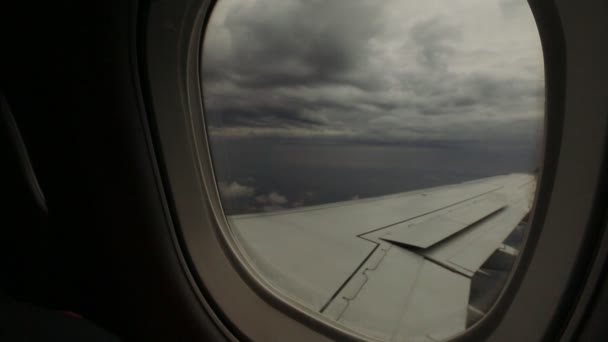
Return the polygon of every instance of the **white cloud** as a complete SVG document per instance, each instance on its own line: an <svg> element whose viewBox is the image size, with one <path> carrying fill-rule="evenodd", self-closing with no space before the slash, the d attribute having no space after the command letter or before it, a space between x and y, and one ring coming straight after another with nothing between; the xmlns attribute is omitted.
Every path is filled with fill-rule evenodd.
<svg viewBox="0 0 608 342"><path fill-rule="evenodd" d="M255 191L253 187L242 185L234 181L228 184L221 182L218 183L220 193L223 198L230 199L254 196L253 195Z"/></svg>
<svg viewBox="0 0 608 342"><path fill-rule="evenodd" d="M288 203L288 201L286 197L276 192L271 192L270 194L266 195L260 195L256 197L256 202L260 204L272 206L270 207L279 207Z"/></svg>

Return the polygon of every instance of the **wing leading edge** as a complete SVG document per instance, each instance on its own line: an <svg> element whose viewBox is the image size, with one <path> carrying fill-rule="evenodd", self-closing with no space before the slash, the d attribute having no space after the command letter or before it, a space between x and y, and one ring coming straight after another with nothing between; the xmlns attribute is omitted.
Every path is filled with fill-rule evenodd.
<svg viewBox="0 0 608 342"><path fill-rule="evenodd" d="M512 174L447 186L380 197L264 214L228 216L231 227L238 236L256 269L276 290L315 311L365 335L393 341L430 341L441 340L465 330L472 311L479 314L479 310L470 304L471 281L482 269L482 265L498 250L517 252L503 243L529 212L535 187L535 177L525 174Z"/></svg>

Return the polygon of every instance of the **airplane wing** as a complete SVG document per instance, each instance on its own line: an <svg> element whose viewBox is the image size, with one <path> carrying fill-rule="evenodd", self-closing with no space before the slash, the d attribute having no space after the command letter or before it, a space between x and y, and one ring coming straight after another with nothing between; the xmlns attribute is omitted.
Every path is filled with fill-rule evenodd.
<svg viewBox="0 0 608 342"><path fill-rule="evenodd" d="M529 212L536 184L534 176L526 174L512 174L446 186L385 196L262 214L228 216L230 226L241 241L254 266L275 289L327 317L368 336L394 341L432 341L441 340L465 330L471 308L469 299L473 277L497 250L518 253L503 243Z"/></svg>

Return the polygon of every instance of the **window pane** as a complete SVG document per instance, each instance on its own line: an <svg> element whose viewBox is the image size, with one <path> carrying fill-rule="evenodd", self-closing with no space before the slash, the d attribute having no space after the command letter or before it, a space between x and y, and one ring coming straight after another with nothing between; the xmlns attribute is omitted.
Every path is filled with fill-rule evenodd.
<svg viewBox="0 0 608 342"><path fill-rule="evenodd" d="M391 340L441 340L461 332L484 315L496 299L522 246L534 195L544 120L544 73L539 36L528 5L524 0L331 1L311 0L222 0L216 5L207 28L202 55L205 112L215 171L225 215L255 269L276 291L332 322L366 335Z"/></svg>

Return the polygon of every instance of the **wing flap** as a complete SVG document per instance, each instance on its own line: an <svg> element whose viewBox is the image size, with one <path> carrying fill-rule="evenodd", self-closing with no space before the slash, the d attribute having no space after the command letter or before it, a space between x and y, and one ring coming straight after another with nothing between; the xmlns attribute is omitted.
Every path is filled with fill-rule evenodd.
<svg viewBox="0 0 608 342"><path fill-rule="evenodd" d="M416 254L396 247L391 248L387 243L388 250L377 268L368 265L357 273L365 280L362 287L354 292L354 297L352 292L347 295L339 294L340 299L346 301L347 305L336 320L354 328L363 333L381 339L390 339L395 328L398 324L409 301L411 293L415 288L420 269L424 262L424 258Z"/></svg>
<svg viewBox="0 0 608 342"><path fill-rule="evenodd" d="M486 219L470 229L466 230L450 239L441 242L428 249L421 251L424 256L438 263L442 264L451 265L472 276L491 255L497 248L501 247L503 242L512 231L518 225L528 212L526 200L516 200L510 203L497 214Z"/></svg>
<svg viewBox="0 0 608 342"><path fill-rule="evenodd" d="M516 206L512 206L509 211L506 212L497 219L495 224L483 234L469 244L462 244L460 251L449 259L449 261L464 268L475 271L478 270L485 261L501 244L527 213L524 210Z"/></svg>
<svg viewBox="0 0 608 342"><path fill-rule="evenodd" d="M328 308L328 312L341 312L332 318L368 336L393 341L419 341L434 340L453 335L465 329L468 306L468 296L470 285L470 279L449 271L408 250L385 243L386 252L377 266L367 265L357 275L358 288L349 290L345 289Z"/></svg>
<svg viewBox="0 0 608 342"><path fill-rule="evenodd" d="M473 200L465 205L453 210L449 210L444 213L435 215L417 224L413 225L405 223L395 226L391 231L382 236L381 239L396 243L425 249L441 241L491 215L504 208L506 204L496 201L492 201L486 200L487 195L483 197Z"/></svg>

